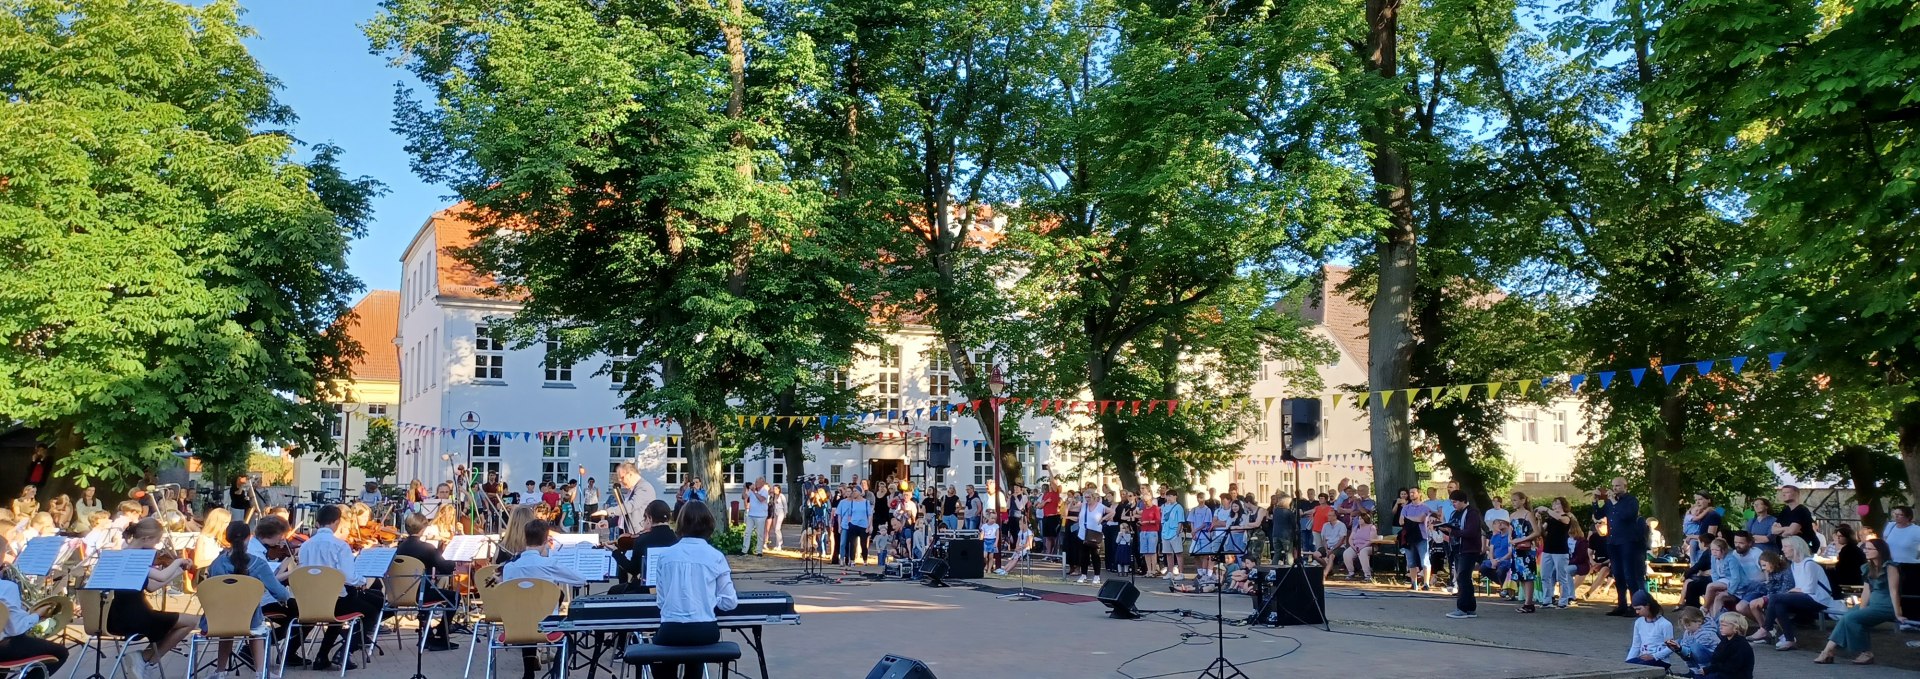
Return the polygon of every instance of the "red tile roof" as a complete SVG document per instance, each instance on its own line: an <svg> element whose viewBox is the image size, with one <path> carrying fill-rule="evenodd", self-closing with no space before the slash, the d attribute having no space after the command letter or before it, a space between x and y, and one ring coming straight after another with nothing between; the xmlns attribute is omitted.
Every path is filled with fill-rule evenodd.
<svg viewBox="0 0 1920 679"><path fill-rule="evenodd" d="M1365 369L1369 366L1368 328L1369 306L1338 290L1348 279L1352 269L1348 267L1328 265L1323 267L1324 278L1307 309L1303 311L1307 318L1326 326L1339 345Z"/></svg>
<svg viewBox="0 0 1920 679"><path fill-rule="evenodd" d="M398 329L399 292L387 290L372 290L355 305L349 321L348 333L361 347L364 354L353 363L351 373L355 381L398 381L400 377L398 349L394 343Z"/></svg>
<svg viewBox="0 0 1920 679"><path fill-rule="evenodd" d="M436 256L437 294L444 297L471 299L501 299L497 296L482 294L482 290L493 284L491 277L479 272L455 255L455 250L473 245L475 229L485 227L470 203L463 201L437 212L430 217L427 226L432 229Z"/></svg>

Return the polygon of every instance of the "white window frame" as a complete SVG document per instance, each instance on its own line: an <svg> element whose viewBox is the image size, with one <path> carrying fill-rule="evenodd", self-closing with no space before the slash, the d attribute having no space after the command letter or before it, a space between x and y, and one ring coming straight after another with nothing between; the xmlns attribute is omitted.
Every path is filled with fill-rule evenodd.
<svg viewBox="0 0 1920 679"><path fill-rule="evenodd" d="M474 350L473 377L476 381L504 381L504 373L505 345L496 334L498 329L483 323L476 325L473 346Z"/></svg>
<svg viewBox="0 0 1920 679"><path fill-rule="evenodd" d="M634 368L633 364L637 357L637 352L629 348L624 348L610 355L609 366L609 376L613 387L620 387L632 383L637 377L637 372Z"/></svg>
<svg viewBox="0 0 1920 679"><path fill-rule="evenodd" d="M787 483L785 461L781 459L772 459L769 465L770 470L769 477L770 483L783 486Z"/></svg>
<svg viewBox="0 0 1920 679"><path fill-rule="evenodd" d="M573 380L573 372L574 364L570 362L563 363L556 360L553 355L562 349L562 341L548 336L543 342L545 353L543 360L544 382L554 384L570 384Z"/></svg>
<svg viewBox="0 0 1920 679"><path fill-rule="evenodd" d="M987 441L975 441L973 455L973 472L972 476L974 485L984 487L993 478L994 465L992 447Z"/></svg>
<svg viewBox="0 0 1920 679"><path fill-rule="evenodd" d="M374 418L383 419L388 417L389 408L387 404L381 403L367 404L367 413L369 418Z"/></svg>
<svg viewBox="0 0 1920 679"><path fill-rule="evenodd" d="M954 378L950 360L945 350L936 345L926 352L927 364L927 392L930 400L927 420L931 422L950 422L952 418L951 414L944 406L951 402L952 385Z"/></svg>
<svg viewBox="0 0 1920 679"><path fill-rule="evenodd" d="M1552 414L1552 437L1554 443L1566 443L1569 437L1567 412L1561 411L1554 411Z"/></svg>
<svg viewBox="0 0 1920 679"><path fill-rule="evenodd" d="M665 470L663 481L671 492L677 492L679 485L685 483L688 477L688 464L684 439L676 436L667 438L663 445L664 450Z"/></svg>
<svg viewBox="0 0 1920 679"><path fill-rule="evenodd" d="M343 489L342 469L338 467L324 466L319 469L319 485L321 490L328 491L337 491Z"/></svg>
<svg viewBox="0 0 1920 679"><path fill-rule="evenodd" d="M745 485L745 465L744 460L723 467L723 482L727 485Z"/></svg>
<svg viewBox="0 0 1920 679"><path fill-rule="evenodd" d="M1527 410L1522 414L1520 427L1521 441L1530 443L1539 442L1538 412L1534 410Z"/></svg>

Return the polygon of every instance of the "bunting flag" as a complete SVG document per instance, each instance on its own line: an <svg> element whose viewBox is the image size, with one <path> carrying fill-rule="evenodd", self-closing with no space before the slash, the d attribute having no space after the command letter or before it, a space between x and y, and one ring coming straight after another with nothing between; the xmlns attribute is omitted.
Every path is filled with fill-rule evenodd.
<svg viewBox="0 0 1920 679"><path fill-rule="evenodd" d="M1331 409L1337 409L1341 401L1343 394L1337 392L1332 394L1331 395Z"/></svg>
<svg viewBox="0 0 1920 679"><path fill-rule="evenodd" d="M1616 373L1613 371L1603 371L1595 373L1601 385L1601 389L1604 391L1610 388L1610 385Z"/></svg>
<svg viewBox="0 0 1920 679"><path fill-rule="evenodd" d="M1786 352L1774 352L1767 354L1770 370L1779 370Z"/></svg>
<svg viewBox="0 0 1920 679"><path fill-rule="evenodd" d="M1661 366L1661 370L1666 383L1671 384L1674 380L1678 372L1682 366L1678 364Z"/></svg>
<svg viewBox="0 0 1920 679"><path fill-rule="evenodd" d="M1695 363L1698 373L1703 376L1710 374L1715 361L1711 360L1703 360Z"/></svg>
<svg viewBox="0 0 1920 679"><path fill-rule="evenodd" d="M1525 397L1533 384L1533 381L1523 380L1515 383L1521 397ZM1550 382L1550 380L1543 380L1543 383Z"/></svg>
<svg viewBox="0 0 1920 679"><path fill-rule="evenodd" d="M1635 368L1630 370L1629 371L1633 386L1639 387L1647 371L1647 368Z"/></svg>
<svg viewBox="0 0 1920 679"><path fill-rule="evenodd" d="M1736 356L1729 359L1730 366L1732 373L1736 375L1740 374L1747 360L1745 356Z"/></svg>
<svg viewBox="0 0 1920 679"><path fill-rule="evenodd" d="M1573 393L1577 394L1580 388L1587 378L1586 374L1577 374L1568 376L1568 383Z"/></svg>
<svg viewBox="0 0 1920 679"><path fill-rule="evenodd" d="M1493 382L1486 385L1487 389L1487 396L1489 400L1496 399L1504 383L1500 382Z"/></svg>

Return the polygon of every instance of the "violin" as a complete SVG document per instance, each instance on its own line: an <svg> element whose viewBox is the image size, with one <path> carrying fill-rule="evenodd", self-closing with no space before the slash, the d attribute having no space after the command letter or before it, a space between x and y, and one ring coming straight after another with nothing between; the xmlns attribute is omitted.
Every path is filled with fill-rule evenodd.
<svg viewBox="0 0 1920 679"><path fill-rule="evenodd" d="M188 558L179 554L164 543L155 548L155 556L152 568L166 568L181 560L188 560Z"/></svg>
<svg viewBox="0 0 1920 679"><path fill-rule="evenodd" d="M295 547L290 540L283 540L276 544L263 544L267 560L277 562L283 562L293 557L295 552Z"/></svg>

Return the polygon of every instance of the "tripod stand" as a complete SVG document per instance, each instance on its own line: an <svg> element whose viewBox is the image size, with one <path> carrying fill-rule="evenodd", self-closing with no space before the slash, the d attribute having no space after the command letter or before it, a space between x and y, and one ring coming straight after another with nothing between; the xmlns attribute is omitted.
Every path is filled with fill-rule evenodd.
<svg viewBox="0 0 1920 679"><path fill-rule="evenodd" d="M1223 577L1216 587L1216 612L1214 616L1216 624L1216 658L1198 675L1197 679L1249 679L1247 675L1236 665L1226 658L1224 651L1224 591L1228 585L1228 579ZM1223 560L1228 553L1229 532L1221 531L1207 538L1211 544L1212 551L1199 550L1194 553L1213 557L1218 560Z"/></svg>
<svg viewBox="0 0 1920 679"><path fill-rule="evenodd" d="M842 580L824 574L819 564L819 560L815 552L819 542L819 536L814 528L803 532L802 561L801 573L791 579L771 581L775 584L784 585L816 584L841 584Z"/></svg>
<svg viewBox="0 0 1920 679"><path fill-rule="evenodd" d="M1020 583L1018 591L1001 595L995 598L1013 601L1033 601L1042 600L1041 596L1028 591L1026 584L1027 580L1031 578L1031 534L1030 531L1025 542L1025 553L1022 559L1022 564L1025 568L1024 577L1020 578ZM1016 550L1016 555L1022 555L1021 550Z"/></svg>

